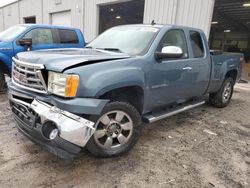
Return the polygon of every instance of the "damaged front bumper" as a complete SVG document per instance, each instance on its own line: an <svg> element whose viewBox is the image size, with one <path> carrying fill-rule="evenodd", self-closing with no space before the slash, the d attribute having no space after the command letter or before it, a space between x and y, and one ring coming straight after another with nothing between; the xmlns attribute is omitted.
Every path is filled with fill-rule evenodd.
<svg viewBox="0 0 250 188"><path fill-rule="evenodd" d="M92 122L72 113L62 110L56 107L35 99L29 97L25 95L18 94L9 91L9 97L11 108L20 131L27 136L32 140L43 146L48 150L54 154L60 157L68 159L68 158L72 158L80 152L83 147L84 147L95 131L94 122Z"/></svg>

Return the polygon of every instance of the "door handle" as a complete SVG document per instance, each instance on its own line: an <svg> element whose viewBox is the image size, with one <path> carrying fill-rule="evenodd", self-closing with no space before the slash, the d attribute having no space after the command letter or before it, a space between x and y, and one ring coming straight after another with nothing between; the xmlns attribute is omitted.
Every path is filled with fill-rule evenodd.
<svg viewBox="0 0 250 188"><path fill-rule="evenodd" d="M183 68L181 69L183 70L192 70L192 67L185 67Z"/></svg>

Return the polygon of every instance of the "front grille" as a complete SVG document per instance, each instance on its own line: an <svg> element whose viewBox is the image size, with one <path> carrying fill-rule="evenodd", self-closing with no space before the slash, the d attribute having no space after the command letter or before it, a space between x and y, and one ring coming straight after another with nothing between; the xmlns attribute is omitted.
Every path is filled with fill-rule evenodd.
<svg viewBox="0 0 250 188"><path fill-rule="evenodd" d="M37 119L36 120L37 115L32 109L22 104L11 102L10 105L11 103L11 108L13 113L23 122L30 128L32 128L33 127L35 122Z"/></svg>
<svg viewBox="0 0 250 188"><path fill-rule="evenodd" d="M31 90L36 92L45 93L47 92L47 87L42 74L42 70L44 69L44 66L40 64L36 64L28 63L20 61L15 58L13 58L12 78L13 83L17 84L20 86L25 88L26 89Z"/></svg>

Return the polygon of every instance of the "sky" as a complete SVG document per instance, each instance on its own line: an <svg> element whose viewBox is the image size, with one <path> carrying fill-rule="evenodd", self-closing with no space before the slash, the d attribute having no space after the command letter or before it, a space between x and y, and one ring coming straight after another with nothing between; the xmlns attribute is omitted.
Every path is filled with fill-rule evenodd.
<svg viewBox="0 0 250 188"><path fill-rule="evenodd" d="M0 0L0 7L1 7L7 4L17 1L18 0Z"/></svg>

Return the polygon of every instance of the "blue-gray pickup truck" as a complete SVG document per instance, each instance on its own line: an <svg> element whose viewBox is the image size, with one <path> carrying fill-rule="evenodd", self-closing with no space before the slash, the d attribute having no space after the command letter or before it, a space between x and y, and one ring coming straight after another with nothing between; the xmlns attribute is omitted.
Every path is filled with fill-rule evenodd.
<svg viewBox="0 0 250 188"><path fill-rule="evenodd" d="M63 158L71 158L78 155L84 147L95 156L104 157L116 156L129 151L137 141L140 131L143 126L142 122L150 123L204 104L207 97L212 105L222 108L228 105L232 96L234 86L241 76L241 68L242 54L226 53L215 51L210 51L205 35L201 30L192 28L170 25L127 25L112 28L106 31L82 49L58 49L24 52L17 54L13 59L12 79L8 84L10 104L19 130L32 140L43 146L51 152Z"/></svg>

